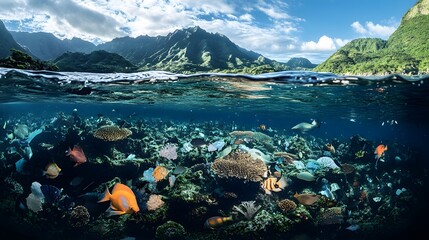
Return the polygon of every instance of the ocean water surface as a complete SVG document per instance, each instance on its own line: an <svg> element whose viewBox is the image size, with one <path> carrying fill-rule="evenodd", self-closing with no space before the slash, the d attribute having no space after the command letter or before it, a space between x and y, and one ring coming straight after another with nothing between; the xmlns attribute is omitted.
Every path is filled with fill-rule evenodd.
<svg viewBox="0 0 429 240"><path fill-rule="evenodd" d="M391 76L360 77L301 71L270 73L260 75L204 74L186 75L155 71L131 74L61 73L0 68L0 96L1 226L17 236L50 239L62 238L71 239L373 239L383 236L394 237L421 232L426 212L429 128L429 76ZM120 184L127 186L131 191L121 196ZM110 194L106 202L99 202L105 195L106 186ZM139 210L130 207L134 198Z"/></svg>

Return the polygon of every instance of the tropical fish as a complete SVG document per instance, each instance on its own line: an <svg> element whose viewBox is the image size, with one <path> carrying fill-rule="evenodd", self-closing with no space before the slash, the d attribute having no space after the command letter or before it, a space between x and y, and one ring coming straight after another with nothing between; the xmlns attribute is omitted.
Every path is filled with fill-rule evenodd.
<svg viewBox="0 0 429 240"><path fill-rule="evenodd" d="M271 194L271 191L278 192L279 192L284 189L287 185L287 182L285 178L283 177L282 176L278 181L276 177L270 177L266 179L261 183L261 186L263 190L264 190L266 194Z"/></svg>
<svg viewBox="0 0 429 240"><path fill-rule="evenodd" d="M376 158L377 160L381 158L384 154L384 152L388 149L387 146L387 145L380 144L379 147L378 145L374 152L375 156L375 160Z"/></svg>
<svg viewBox="0 0 429 240"><path fill-rule="evenodd" d="M312 128L320 127L320 123L317 122L317 120L313 120L312 123L303 122L296 125L291 128L293 130L298 130L304 133L308 131L314 129Z"/></svg>
<svg viewBox="0 0 429 240"><path fill-rule="evenodd" d="M110 193L107 187L102 199L97 202L111 201L110 207L107 211L109 216L114 215L121 215L123 214L139 212L140 210L134 193L129 187L125 185L117 182L113 188L112 193Z"/></svg>
<svg viewBox="0 0 429 240"><path fill-rule="evenodd" d="M207 228L214 230L215 228L219 227L223 224L228 221L232 221L233 220L232 216L227 217L215 216L207 219L204 224L204 227Z"/></svg>
<svg viewBox="0 0 429 240"><path fill-rule="evenodd" d="M319 200L320 196L321 195L313 194L301 194L295 193L294 196L298 201L300 203L304 205L311 205L315 203L315 202Z"/></svg>
<svg viewBox="0 0 429 240"><path fill-rule="evenodd" d="M69 150L67 152L66 156L70 156L70 159L75 163L74 167L75 167L83 163L87 162L87 159L81 147L77 145L75 145L71 151L70 147Z"/></svg>
<svg viewBox="0 0 429 240"><path fill-rule="evenodd" d="M55 179L60 174L61 170L57 164L52 162L53 163L48 163L45 168L45 171L43 171L43 175L50 179Z"/></svg>
<svg viewBox="0 0 429 240"><path fill-rule="evenodd" d="M191 140L191 144L195 147L201 147L207 145L207 142L202 138L196 138Z"/></svg>
<svg viewBox="0 0 429 240"><path fill-rule="evenodd" d="M50 185L41 185L40 187L41 191L43 194L44 198L44 202L49 204L54 203L58 200L61 194L63 189L58 189L57 187Z"/></svg>
<svg viewBox="0 0 429 240"><path fill-rule="evenodd" d="M265 124L260 124L259 127L260 130L265 131L267 130L267 128Z"/></svg>
<svg viewBox="0 0 429 240"><path fill-rule="evenodd" d="M325 145L328 150L331 154L335 154L336 151L334 146L332 144L328 143Z"/></svg>

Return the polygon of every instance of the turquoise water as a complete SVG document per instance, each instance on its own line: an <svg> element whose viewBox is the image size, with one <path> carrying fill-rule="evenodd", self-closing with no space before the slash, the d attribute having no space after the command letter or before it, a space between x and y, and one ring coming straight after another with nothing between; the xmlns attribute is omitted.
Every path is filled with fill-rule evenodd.
<svg viewBox="0 0 429 240"><path fill-rule="evenodd" d="M219 74L180 75L164 72L150 72L131 74L58 73L0 69L0 104L1 142L0 147L2 187L1 226L17 236L51 239L65 236L71 239L120 239L128 237L138 239L299 239L364 239L415 233L422 231L420 218L426 213L425 199L427 188L427 154L429 105L427 76L410 77L397 75L374 77L339 76L328 73L302 72L281 72L255 76ZM212 168L213 164L228 146L233 152L257 152L256 157L264 158L268 173L256 182L234 176L223 177ZM110 203L98 203L106 187L111 191L117 181L131 188L141 211L117 216L105 216ZM133 134L115 142L103 141L94 136L95 131L106 124L129 129ZM50 188L43 194L55 198L42 202L40 211L31 210L27 199L34 181ZM351 164L356 170L346 174L343 167L332 169L321 167L313 171L308 164L322 157L329 157L336 165ZM267 195L261 186L269 175L286 178L287 187ZM144 171L163 165L170 173L156 184L144 177ZM246 201L254 201L260 209L249 219L233 209ZM83 149L87 161L76 167L66 151L77 144ZM151 195L161 195L165 205L155 211L147 210L147 202ZM303 205L294 193L316 194L320 199L312 205ZM177 158L169 159L159 153L168 143L177 146ZM42 173L50 163L56 163L61 170L59 175L51 179ZM215 216L234 217L230 220L207 228L207 220ZM297 204L297 209L285 212L278 205L285 198ZM87 209L89 219L75 219L77 205ZM389 148L376 160L374 151L381 143ZM309 171L314 177L313 181L301 180L297 175ZM295 130L290 128L305 121L311 129ZM225 144L219 149L209 151L209 145L219 141ZM279 151L295 155L292 160L278 156ZM269 137L268 143L256 137L254 133ZM246 135L235 136L232 131L248 131ZM332 144L336 150L330 153L325 144ZM329 219L324 212L338 212ZM318 125L310 126L314 119Z"/></svg>

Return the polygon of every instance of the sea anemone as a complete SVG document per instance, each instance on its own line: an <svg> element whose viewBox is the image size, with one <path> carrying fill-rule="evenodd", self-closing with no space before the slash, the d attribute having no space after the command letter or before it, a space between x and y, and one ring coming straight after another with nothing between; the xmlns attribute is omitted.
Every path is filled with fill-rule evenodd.
<svg viewBox="0 0 429 240"><path fill-rule="evenodd" d="M122 140L126 138L132 134L132 133L129 129L125 128L120 128L116 126L108 125L107 126L103 126L96 130L93 134L93 136L99 139L101 139L105 141L112 141L110 142Z"/></svg>

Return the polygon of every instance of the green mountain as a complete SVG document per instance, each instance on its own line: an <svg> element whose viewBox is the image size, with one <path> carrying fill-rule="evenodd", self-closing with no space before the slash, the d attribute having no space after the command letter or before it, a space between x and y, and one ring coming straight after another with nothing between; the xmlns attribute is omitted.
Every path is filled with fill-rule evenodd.
<svg viewBox="0 0 429 240"><path fill-rule="evenodd" d="M0 19L0 58L4 58L10 55L11 51L11 49L17 49L15 50L25 51L14 39L7 29L6 28L3 22Z"/></svg>
<svg viewBox="0 0 429 240"><path fill-rule="evenodd" d="M292 58L285 64L292 68L296 70L297 69L311 69L317 66L317 64L315 64L311 63L308 59L304 58L300 58L294 57L296 58Z"/></svg>
<svg viewBox="0 0 429 240"><path fill-rule="evenodd" d="M95 47L95 45L91 43L78 38L60 40L50 33L42 32L29 33L27 32L18 32L10 31L13 37L19 44L23 46L32 54L42 60L52 60L56 58L62 54L68 52L79 52L88 53L92 51Z"/></svg>
<svg viewBox="0 0 429 240"><path fill-rule="evenodd" d="M106 52L107 51L98 50L100 51L94 51L89 54L81 53L70 53L72 52L65 53L53 61L58 67L60 71L68 71L72 72L76 71L81 72L95 72L100 73L123 72L132 72L136 70L136 67L131 63L118 54Z"/></svg>
<svg viewBox="0 0 429 240"><path fill-rule="evenodd" d="M398 29L393 33L387 41L380 39L365 38L353 40L341 48L324 62L316 67L314 71L325 71L342 74L390 74L394 73L409 74L420 74L429 72L429 43L428 39L429 33L429 0L420 0L405 14Z"/></svg>
<svg viewBox="0 0 429 240"><path fill-rule="evenodd" d="M164 70L174 72L190 73L197 72L215 72L248 73L255 74L267 72L290 70L310 69L314 67L307 59L301 58L292 59L287 63L277 62L264 57L260 54L241 48L223 35L210 33L198 27L178 30L165 36L152 37L148 36L140 36L136 38L126 37L117 38L109 42L96 46L89 42L76 38L69 40L61 40L49 33L41 33L11 32L14 38L33 55L43 60L53 60L62 71L81 71L116 72L123 67L135 70L134 64L140 71L149 70ZM88 62L88 56L84 54L70 54L76 52L88 53L95 50L100 50L120 55L131 62L133 66L114 55L113 61L123 62L124 64L116 67L105 60L98 59L94 62ZM104 69L101 64L107 64ZM101 54L97 53L92 55L98 56ZM71 59L72 55L75 59Z"/></svg>
<svg viewBox="0 0 429 240"><path fill-rule="evenodd" d="M272 71L289 69L287 65L268 59L257 53L243 49L236 45L225 36L218 34L209 33L199 27L187 28L189 29L178 30L165 36L152 37L146 36L141 36L137 38L133 38L127 37L115 39L113 41L97 46L97 49L109 51L119 54L138 66L142 70L163 70L175 72L219 71L231 71L244 70L248 72L257 71L268 70Z"/></svg>

